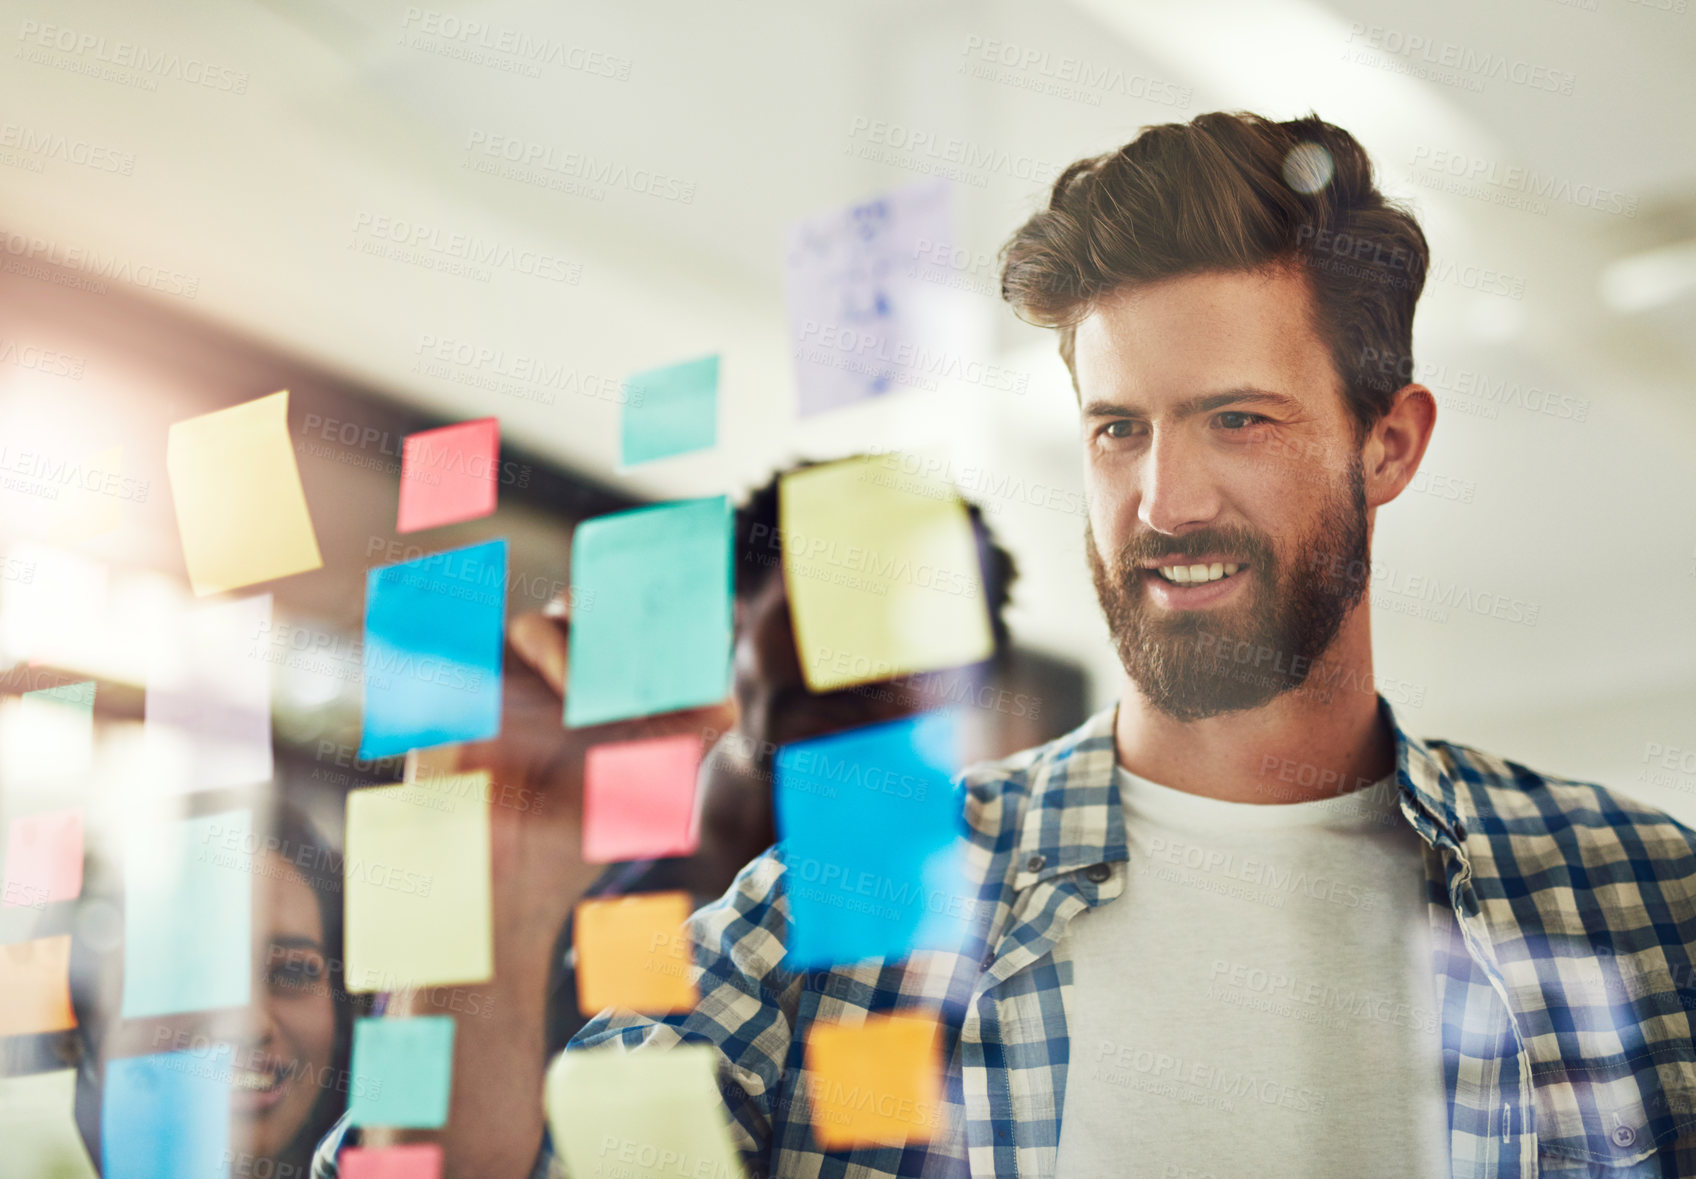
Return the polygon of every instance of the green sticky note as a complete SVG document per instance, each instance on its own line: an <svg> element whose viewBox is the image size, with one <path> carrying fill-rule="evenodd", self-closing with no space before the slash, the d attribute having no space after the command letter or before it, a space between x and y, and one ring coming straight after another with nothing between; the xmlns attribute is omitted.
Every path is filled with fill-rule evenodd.
<svg viewBox="0 0 1696 1179"><path fill-rule="evenodd" d="M247 1006L251 999L252 953L253 826L251 810L243 809L184 819L133 825L125 832L124 965L121 1016L132 1018Z"/></svg>
<svg viewBox="0 0 1696 1179"><path fill-rule="evenodd" d="M717 397L719 373L719 357L714 355L637 374L628 380L622 422L622 463L627 466L710 448L716 444Z"/></svg>
<svg viewBox="0 0 1696 1179"><path fill-rule="evenodd" d="M358 1018L354 1028L350 1112L352 1125L416 1128L441 1128L447 1121L450 1100L455 1023L453 1017L444 1015L407 1018Z"/></svg>
<svg viewBox="0 0 1696 1179"><path fill-rule="evenodd" d="M655 1051L623 1052L615 1049L567 1050L549 1068L545 1088L545 1107L555 1147L572 1175L652 1179L682 1175L740 1179L745 1174L727 1126L714 1074L715 1048L695 1043Z"/></svg>
<svg viewBox="0 0 1696 1179"><path fill-rule="evenodd" d="M564 718L570 728L712 704L725 699L729 690L732 638L732 510L724 496L637 509L588 520L577 527L572 540L569 676Z"/></svg>

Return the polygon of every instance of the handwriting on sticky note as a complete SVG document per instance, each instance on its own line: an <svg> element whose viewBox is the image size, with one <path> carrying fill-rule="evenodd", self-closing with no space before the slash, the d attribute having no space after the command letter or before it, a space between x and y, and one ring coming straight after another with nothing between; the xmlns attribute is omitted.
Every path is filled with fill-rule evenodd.
<svg viewBox="0 0 1696 1179"><path fill-rule="evenodd" d="M286 390L259 399L172 424L167 439L166 462L189 579L197 595L213 594L321 567L322 560L307 507L287 427L288 394Z"/></svg>
<svg viewBox="0 0 1696 1179"><path fill-rule="evenodd" d="M936 387L936 373L962 368L965 352L954 275L945 260L954 239L946 181L932 179L826 211L801 222L789 231L784 284L801 415L806 416L837 408L905 386Z"/></svg>
<svg viewBox="0 0 1696 1179"><path fill-rule="evenodd" d="M473 774L422 778L400 785L357 789L348 794L344 869L347 988L359 992L488 981L493 972L489 774L481 770Z"/></svg>

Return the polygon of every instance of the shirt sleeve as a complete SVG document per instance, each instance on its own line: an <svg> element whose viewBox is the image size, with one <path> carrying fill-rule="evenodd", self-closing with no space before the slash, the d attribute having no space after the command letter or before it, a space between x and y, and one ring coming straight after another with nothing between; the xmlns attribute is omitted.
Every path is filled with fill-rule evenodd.
<svg viewBox="0 0 1696 1179"><path fill-rule="evenodd" d="M684 927L697 975L700 998L693 1011L663 1017L645 1016L614 1008L599 1013L568 1045L565 1051L658 1049L682 1043L705 1043L717 1048L719 1085L732 1138L740 1150L750 1174L763 1174L778 1117L781 1082L791 1045L804 975L783 968L789 919L787 899L779 886L784 870L780 846L767 851L743 869L723 896L693 913Z"/></svg>

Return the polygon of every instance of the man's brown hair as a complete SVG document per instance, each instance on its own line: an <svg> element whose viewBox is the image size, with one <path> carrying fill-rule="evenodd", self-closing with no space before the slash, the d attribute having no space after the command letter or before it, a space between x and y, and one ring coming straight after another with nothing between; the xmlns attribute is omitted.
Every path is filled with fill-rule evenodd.
<svg viewBox="0 0 1696 1179"><path fill-rule="evenodd" d="M1384 198L1374 185L1372 163L1354 136L1315 115L1278 123L1253 114L1214 112L1188 122L1151 126L1119 150L1075 162L1056 180L1048 207L1031 217L1002 248L1002 297L1028 322L1059 329L1060 350L1076 386L1074 331L1098 300L1123 287L1191 273L1294 265L1308 280L1319 337L1328 343L1361 442L1412 373L1411 322L1428 266L1428 243L1412 215Z"/></svg>

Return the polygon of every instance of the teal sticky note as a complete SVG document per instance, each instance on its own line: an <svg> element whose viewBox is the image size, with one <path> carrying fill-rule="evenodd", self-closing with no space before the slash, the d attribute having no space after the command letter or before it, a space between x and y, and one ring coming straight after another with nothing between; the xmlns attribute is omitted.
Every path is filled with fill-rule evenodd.
<svg viewBox="0 0 1696 1179"><path fill-rule="evenodd" d="M251 998L252 956L252 811L244 809L179 820L134 825L126 832L124 856L124 969L121 1014L126 1018L246 1006Z"/></svg>
<svg viewBox="0 0 1696 1179"><path fill-rule="evenodd" d="M440 1128L447 1120L450 1101L455 1023L452 1016L424 1016L409 1018L360 1018L354 1026L350 1112L353 1125L417 1128Z"/></svg>
<svg viewBox="0 0 1696 1179"><path fill-rule="evenodd" d="M719 357L714 355L637 374L627 381L622 421L622 463L627 466L714 447L716 443L717 397L719 374Z"/></svg>
<svg viewBox="0 0 1696 1179"><path fill-rule="evenodd" d="M230 1085L232 1046L214 1043L205 1049L111 1059L107 1062L101 1098L101 1172L105 1179L222 1179L230 1173L232 1091Z"/></svg>
<svg viewBox="0 0 1696 1179"><path fill-rule="evenodd" d="M364 642L362 651L363 695L361 759L375 759L447 743L483 740L499 733L507 566L507 541L495 540L368 571Z"/></svg>
<svg viewBox="0 0 1696 1179"><path fill-rule="evenodd" d="M732 510L726 497L711 497L631 510L586 520L574 532L571 557L571 613L565 725L576 727L712 704L725 699L729 690L732 638Z"/></svg>

